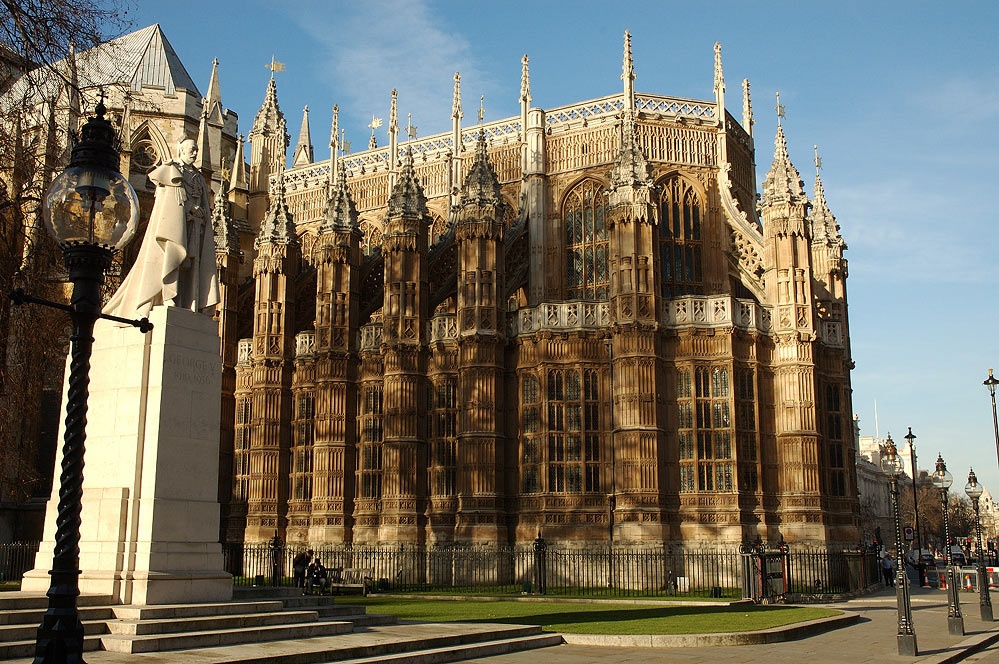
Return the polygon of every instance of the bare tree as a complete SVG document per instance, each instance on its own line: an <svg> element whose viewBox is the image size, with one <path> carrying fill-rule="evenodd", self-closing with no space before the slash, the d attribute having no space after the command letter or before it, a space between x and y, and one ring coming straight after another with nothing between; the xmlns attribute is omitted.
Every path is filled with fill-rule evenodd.
<svg viewBox="0 0 999 664"><path fill-rule="evenodd" d="M67 321L63 313L35 306L13 308L7 294L20 286L33 294L57 300L66 299L65 279L59 250L42 230L42 197L54 174L65 166L80 116L80 88L73 55L117 37L127 27L128 15L123 0L0 0L0 470L0 506L18 504L43 490L48 468L39 472L39 439L46 430L51 438L58 422L58 397L66 348ZM56 405L52 407L52 391L56 392Z"/></svg>

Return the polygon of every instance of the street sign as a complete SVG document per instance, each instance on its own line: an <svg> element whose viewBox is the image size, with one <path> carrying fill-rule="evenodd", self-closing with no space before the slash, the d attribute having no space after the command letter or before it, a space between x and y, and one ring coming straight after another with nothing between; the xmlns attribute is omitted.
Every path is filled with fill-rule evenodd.
<svg viewBox="0 0 999 664"><path fill-rule="evenodd" d="M904 527L904 539L911 541L914 539L914 528L906 526L908 527Z"/></svg>

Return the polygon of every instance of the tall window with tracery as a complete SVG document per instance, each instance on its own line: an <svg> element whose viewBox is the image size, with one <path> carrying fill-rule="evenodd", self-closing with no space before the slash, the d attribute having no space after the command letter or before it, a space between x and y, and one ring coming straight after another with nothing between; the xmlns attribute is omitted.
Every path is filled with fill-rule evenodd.
<svg viewBox="0 0 999 664"><path fill-rule="evenodd" d="M739 491L757 492L759 475L758 466L759 458L756 401L755 370L750 367L735 368L736 390L736 439L738 447L739 469Z"/></svg>
<svg viewBox="0 0 999 664"><path fill-rule="evenodd" d="M433 404L430 475L433 496L453 496L456 490L457 443L457 421L458 417L457 378L447 377L436 385Z"/></svg>
<svg viewBox="0 0 999 664"><path fill-rule="evenodd" d="M237 399L235 415L235 427L233 469L233 497L244 501L248 498L249 488L250 466L249 462L250 456L252 401L249 396L241 396Z"/></svg>
<svg viewBox="0 0 999 664"><path fill-rule="evenodd" d="M847 496L847 483L845 470L846 464L846 455L843 442L843 418L840 385L830 383L825 385L823 404L825 412L823 432L825 439L827 470L824 474L826 492L833 496Z"/></svg>
<svg viewBox="0 0 999 664"><path fill-rule="evenodd" d="M733 428L731 418L731 393L728 368L699 366L692 369L680 369L677 376L678 440L678 455L680 467L680 492L726 492L734 490L734 472Z"/></svg>
<svg viewBox="0 0 999 664"><path fill-rule="evenodd" d="M609 235L605 220L605 193L603 187L593 180L585 180L575 187L566 197L563 209L563 219L565 231L566 259L566 288L568 299L606 299L609 294Z"/></svg>
<svg viewBox="0 0 999 664"><path fill-rule="evenodd" d="M360 490L360 497L376 499L381 497L382 477L382 401L383 395L381 387L368 387L363 391L362 413L360 419L360 437L358 467L358 486Z"/></svg>
<svg viewBox="0 0 999 664"><path fill-rule="evenodd" d="M539 471L540 461L539 449L540 427L539 382L536 376L528 374L523 377L521 389L522 418L521 453L521 484L523 493L536 493L540 491Z"/></svg>
<svg viewBox="0 0 999 664"><path fill-rule="evenodd" d="M700 195L688 181L678 176L665 182L660 199L660 258L662 275L662 295L666 298L703 293L702 272L702 228L703 206Z"/></svg>
<svg viewBox="0 0 999 664"><path fill-rule="evenodd" d="M600 438L598 373L594 370L568 370L549 370L547 389L547 491L553 493L573 493L600 491Z"/></svg>
<svg viewBox="0 0 999 664"><path fill-rule="evenodd" d="M291 473L291 496L293 500L311 500L312 494L313 451L314 433L314 395L310 391L298 395L295 405L295 418L293 422L293 433Z"/></svg>

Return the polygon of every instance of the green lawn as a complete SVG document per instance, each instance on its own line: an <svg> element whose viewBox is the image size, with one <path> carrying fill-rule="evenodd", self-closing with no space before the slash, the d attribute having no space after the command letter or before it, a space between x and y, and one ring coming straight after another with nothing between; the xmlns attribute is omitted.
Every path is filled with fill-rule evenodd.
<svg viewBox="0 0 999 664"><path fill-rule="evenodd" d="M423 600L374 597L350 597L343 600L352 604L364 604L370 613L385 613L397 615L400 619L435 622L488 622L541 625L546 630L566 633L623 635L642 634L690 634L753 631L838 615L839 611L813 607L760 606L745 604L734 606L671 606L601 602L573 603L548 602Z"/></svg>

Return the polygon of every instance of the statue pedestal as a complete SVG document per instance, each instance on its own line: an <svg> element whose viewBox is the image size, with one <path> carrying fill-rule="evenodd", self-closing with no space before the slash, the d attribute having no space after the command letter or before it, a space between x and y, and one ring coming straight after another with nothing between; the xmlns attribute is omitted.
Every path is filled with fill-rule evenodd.
<svg viewBox="0 0 999 664"><path fill-rule="evenodd" d="M80 551L80 593L107 595L121 603L137 605L221 601L232 598L232 580L224 568L219 535L218 475L221 368L217 323L209 317L178 308L157 307L149 313L155 329L144 335L133 327L119 327L104 320L97 323L92 361L84 476L84 491ZM22 590L47 591L53 551L59 483L56 479L47 509L45 534L33 570L24 575ZM59 476L62 434L61 430L55 477Z"/></svg>

